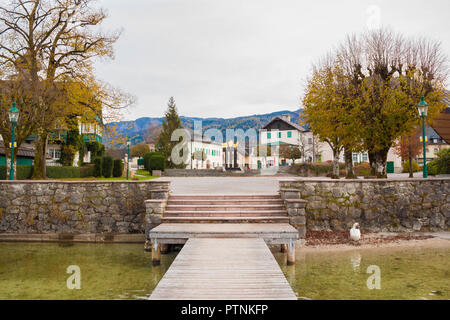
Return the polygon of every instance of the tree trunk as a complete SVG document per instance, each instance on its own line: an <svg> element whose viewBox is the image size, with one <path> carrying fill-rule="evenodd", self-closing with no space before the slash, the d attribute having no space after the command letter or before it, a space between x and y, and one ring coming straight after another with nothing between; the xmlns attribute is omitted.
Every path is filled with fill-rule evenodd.
<svg viewBox="0 0 450 320"><path fill-rule="evenodd" d="M413 178L414 177L413 173L412 156L412 147L411 140L408 147L408 151L409 167L409 178Z"/></svg>
<svg viewBox="0 0 450 320"><path fill-rule="evenodd" d="M346 148L344 151L345 164L346 170L346 179L354 179L355 177L354 171L353 169L353 165L352 160L353 162L352 156L352 152L351 150Z"/></svg>
<svg viewBox="0 0 450 320"><path fill-rule="evenodd" d="M371 167L371 173L372 175L377 177L378 178L387 178L386 169L387 156L389 149L390 148L386 148L375 152L369 152L369 159Z"/></svg>
<svg viewBox="0 0 450 320"><path fill-rule="evenodd" d="M340 152L338 149L334 149L336 150L333 150L333 168L332 179L339 179L339 156Z"/></svg>
<svg viewBox="0 0 450 320"><path fill-rule="evenodd" d="M40 131L36 136L36 147L32 179L46 179L46 153L48 133L44 131Z"/></svg>

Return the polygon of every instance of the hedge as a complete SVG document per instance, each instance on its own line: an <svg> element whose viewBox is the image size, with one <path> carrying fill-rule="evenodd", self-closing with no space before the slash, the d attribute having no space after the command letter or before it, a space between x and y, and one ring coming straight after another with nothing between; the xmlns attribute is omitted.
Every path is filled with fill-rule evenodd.
<svg viewBox="0 0 450 320"><path fill-rule="evenodd" d="M104 158L103 156L102 173L103 177L108 178L109 178L112 176L113 166L113 158L109 156L105 156Z"/></svg>
<svg viewBox="0 0 450 320"><path fill-rule="evenodd" d="M113 163L113 177L121 177L123 172L124 166L123 161L120 159L115 159Z"/></svg>
<svg viewBox="0 0 450 320"><path fill-rule="evenodd" d="M144 167L147 171L151 171L149 170L150 158L154 155L159 153L156 152L148 152L150 153L146 153L143 158L144 158Z"/></svg>
<svg viewBox="0 0 450 320"><path fill-rule="evenodd" d="M159 170L163 171L165 168L165 157L161 154L155 154L150 157L148 167L149 167L148 171L150 172L151 175L152 170Z"/></svg>
<svg viewBox="0 0 450 320"><path fill-rule="evenodd" d="M102 175L102 167L103 159L100 157L93 159L94 167L93 176L96 177L101 177Z"/></svg>
<svg viewBox="0 0 450 320"><path fill-rule="evenodd" d="M93 175L93 166L77 167L68 167L50 166L46 166L47 177L52 179L67 178L80 178L89 177ZM30 179L32 175L33 166L25 166L20 165L16 166L17 170L16 179L21 180ZM0 165L0 180L7 180L6 169L7 171L6 165Z"/></svg>

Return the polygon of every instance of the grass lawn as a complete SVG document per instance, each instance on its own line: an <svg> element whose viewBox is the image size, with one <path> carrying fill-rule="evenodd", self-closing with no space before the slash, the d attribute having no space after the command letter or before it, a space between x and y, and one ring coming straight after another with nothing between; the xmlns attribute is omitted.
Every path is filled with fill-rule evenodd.
<svg viewBox="0 0 450 320"><path fill-rule="evenodd" d="M151 176L149 172L150 171L144 170L136 170L136 174L138 175L147 176Z"/></svg>

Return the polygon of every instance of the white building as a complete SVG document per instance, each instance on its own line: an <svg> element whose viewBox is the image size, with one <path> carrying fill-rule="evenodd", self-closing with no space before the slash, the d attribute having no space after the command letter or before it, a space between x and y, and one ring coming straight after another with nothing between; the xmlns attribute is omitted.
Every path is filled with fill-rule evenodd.
<svg viewBox="0 0 450 320"><path fill-rule="evenodd" d="M220 143L203 139L203 141L199 139L200 140L191 140L188 144L189 155L186 161L186 169L213 169L217 167L223 167L223 150L222 143ZM200 156L195 159L196 152L203 152L205 157L203 160Z"/></svg>

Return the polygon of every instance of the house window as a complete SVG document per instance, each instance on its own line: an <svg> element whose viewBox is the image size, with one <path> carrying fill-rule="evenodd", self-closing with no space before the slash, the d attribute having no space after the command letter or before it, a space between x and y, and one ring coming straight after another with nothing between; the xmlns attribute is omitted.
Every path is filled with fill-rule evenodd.
<svg viewBox="0 0 450 320"><path fill-rule="evenodd" d="M267 134L267 139L271 139L271 134L269 131Z"/></svg>
<svg viewBox="0 0 450 320"><path fill-rule="evenodd" d="M366 162L368 161L368 154L367 153L363 153L362 158L363 161Z"/></svg>
<svg viewBox="0 0 450 320"><path fill-rule="evenodd" d="M308 144L312 145L313 144L312 139L313 138L308 138Z"/></svg>
<svg viewBox="0 0 450 320"><path fill-rule="evenodd" d="M354 153L353 152L352 158L353 162L356 162L354 163L358 162L358 154Z"/></svg>
<svg viewBox="0 0 450 320"><path fill-rule="evenodd" d="M434 153L440 152L439 151L439 149L438 148L434 148Z"/></svg>
<svg viewBox="0 0 450 320"><path fill-rule="evenodd" d="M281 138L281 132L278 132L278 138Z"/></svg>
<svg viewBox="0 0 450 320"><path fill-rule="evenodd" d="M57 149L49 149L49 154L52 159L60 159L61 157L61 151Z"/></svg>
<svg viewBox="0 0 450 320"><path fill-rule="evenodd" d="M290 138L292 137L292 132L290 131L287 132L287 137Z"/></svg>

